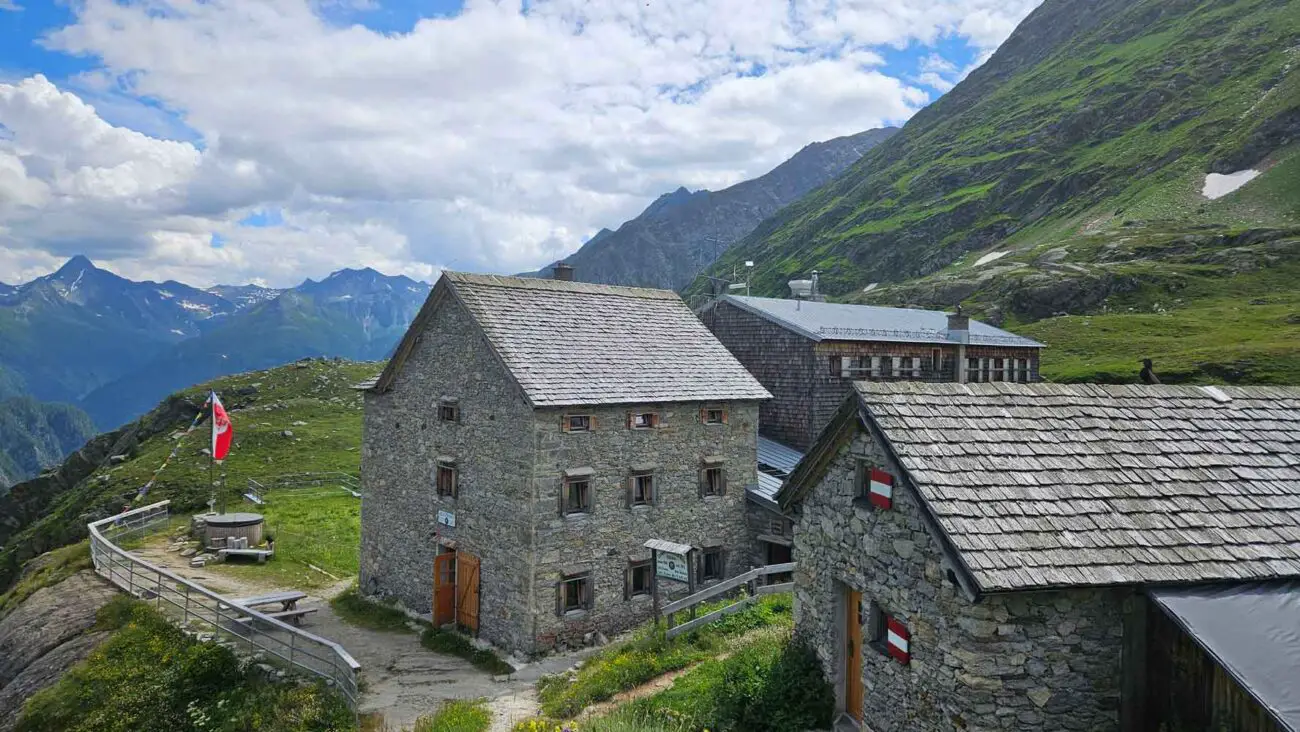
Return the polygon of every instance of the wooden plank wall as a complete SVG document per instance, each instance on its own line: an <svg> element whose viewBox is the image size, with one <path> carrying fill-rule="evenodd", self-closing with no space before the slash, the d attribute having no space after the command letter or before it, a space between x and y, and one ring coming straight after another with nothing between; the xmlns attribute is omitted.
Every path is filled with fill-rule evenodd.
<svg viewBox="0 0 1300 732"><path fill-rule="evenodd" d="M1146 708L1147 720L1141 729L1164 732L1284 732L1283 728L1189 636L1154 603L1148 604L1148 671Z"/></svg>

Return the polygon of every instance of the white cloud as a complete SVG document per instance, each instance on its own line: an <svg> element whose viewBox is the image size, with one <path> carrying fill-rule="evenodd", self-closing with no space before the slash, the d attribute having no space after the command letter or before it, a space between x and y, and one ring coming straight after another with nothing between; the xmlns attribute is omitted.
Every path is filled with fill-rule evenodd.
<svg viewBox="0 0 1300 732"><path fill-rule="evenodd" d="M23 10L23 7L12 0L0 0L0 11L8 11L15 12Z"/></svg>
<svg viewBox="0 0 1300 732"><path fill-rule="evenodd" d="M520 1L471 0L457 17L420 20L408 33L381 34L357 25L333 26L320 14L325 3L302 0L151 0L146 3L89 0L76 6L76 22L46 38L48 48L98 59L100 67L77 82L116 121L151 134L110 125L88 105L39 77L0 87L0 196L0 228L12 248L66 254L73 248L114 262L120 271L167 272L196 283L258 277L281 285L347 265L431 275L439 265L508 271L532 268L572 248L601 226L616 226L664 191L680 186L718 188L766 171L809 142L903 121L930 98L912 84L951 79L951 63L921 69L935 79L911 82L889 74L874 47L927 43L956 33L983 50L996 46L1037 0L922 0L905 4L884 0L655 0L651 2L537 0L521 13ZM255 229L234 224L250 210L269 205L287 211L282 225ZM160 108L173 111L193 132L195 143L173 139ZM212 232L226 237L222 249L208 247ZM0 280L17 272L0 259Z"/></svg>

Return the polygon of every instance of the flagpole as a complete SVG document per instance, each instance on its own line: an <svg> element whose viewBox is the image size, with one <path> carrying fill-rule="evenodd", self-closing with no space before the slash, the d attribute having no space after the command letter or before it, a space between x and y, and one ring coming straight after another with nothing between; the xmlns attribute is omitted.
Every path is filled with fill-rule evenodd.
<svg viewBox="0 0 1300 732"><path fill-rule="evenodd" d="M215 479L213 474L215 463L215 437L216 433L215 412L216 401L215 396L215 391L211 390L208 401L210 412L210 426L212 437L209 441L209 455L210 459L209 468L209 473L210 491L217 492ZM223 495L219 495L220 499L220 514L225 514L226 510L225 499Z"/></svg>

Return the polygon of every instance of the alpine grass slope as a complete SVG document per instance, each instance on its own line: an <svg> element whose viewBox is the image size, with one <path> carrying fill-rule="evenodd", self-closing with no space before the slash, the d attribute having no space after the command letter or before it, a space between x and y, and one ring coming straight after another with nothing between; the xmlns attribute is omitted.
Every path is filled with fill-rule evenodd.
<svg viewBox="0 0 1300 732"><path fill-rule="evenodd" d="M1170 379L1300 382L1300 300L1294 288L1300 246L1300 4L1286 0L1047 0L1023 22L989 61L837 179L774 215L722 257L713 272L728 273L744 260L755 260L754 292L782 296L785 281L820 269L823 289L836 299L949 308L964 300L973 312L1049 343L1043 373L1056 379L1134 379L1139 357L1150 356ZM1249 171L1259 175L1238 190L1211 199L1203 194L1208 176Z"/></svg>

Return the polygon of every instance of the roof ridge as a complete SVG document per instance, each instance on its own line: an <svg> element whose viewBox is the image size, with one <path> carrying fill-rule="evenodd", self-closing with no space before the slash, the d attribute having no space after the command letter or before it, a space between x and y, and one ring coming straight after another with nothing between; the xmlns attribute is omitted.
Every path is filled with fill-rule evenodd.
<svg viewBox="0 0 1300 732"><path fill-rule="evenodd" d="M508 275L470 273L445 270L442 274L452 283L513 289L526 289L546 291L572 292L593 295L604 295L642 299L669 300L682 300L675 291L665 289L603 284Z"/></svg>

